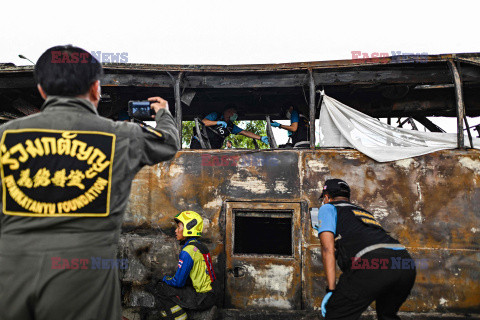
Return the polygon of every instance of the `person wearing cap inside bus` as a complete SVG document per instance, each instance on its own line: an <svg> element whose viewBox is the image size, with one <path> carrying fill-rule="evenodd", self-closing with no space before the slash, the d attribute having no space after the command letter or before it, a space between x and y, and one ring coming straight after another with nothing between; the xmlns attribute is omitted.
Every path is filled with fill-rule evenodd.
<svg viewBox="0 0 480 320"><path fill-rule="evenodd" d="M179 258L177 269L173 277L165 276L161 279L154 280L146 289L154 294L162 309L161 313L163 318L180 320L187 319L187 315L186 310L206 310L202 315L205 320L213 318L216 309L215 305L216 297L213 288L213 283L216 279L209 251L205 244L201 243L199 239L202 235L203 227L203 219L199 214L193 211L183 211L175 216L174 220L178 224L175 232L176 238L182 246Z"/></svg>
<svg viewBox="0 0 480 320"><path fill-rule="evenodd" d="M327 280L326 294L321 305L322 315L327 319L359 319L362 313L375 300L378 319L383 320L400 319L397 315L398 310L409 295L415 281L416 271L414 263L406 249L397 240L393 238L384 230L371 213L360 207L350 203L350 187L345 181L338 179L330 179L325 182L321 196L322 204L318 214L318 229L322 250L322 259ZM335 284L335 260L342 272L339 281Z"/></svg>

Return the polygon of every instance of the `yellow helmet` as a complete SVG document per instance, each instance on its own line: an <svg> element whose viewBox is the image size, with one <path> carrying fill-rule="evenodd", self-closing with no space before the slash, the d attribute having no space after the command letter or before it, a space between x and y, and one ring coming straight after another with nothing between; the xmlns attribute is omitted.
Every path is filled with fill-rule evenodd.
<svg viewBox="0 0 480 320"><path fill-rule="evenodd" d="M193 211L183 211L175 216L175 220L178 224L178 222L182 222L184 227L183 232L183 237L195 237L202 236L203 226L203 220L201 216L197 213Z"/></svg>

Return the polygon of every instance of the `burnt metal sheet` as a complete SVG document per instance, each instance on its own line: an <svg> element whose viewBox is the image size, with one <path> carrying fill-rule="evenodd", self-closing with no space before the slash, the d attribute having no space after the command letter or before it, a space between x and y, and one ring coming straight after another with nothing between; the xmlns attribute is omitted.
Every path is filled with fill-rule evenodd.
<svg viewBox="0 0 480 320"><path fill-rule="evenodd" d="M335 86L339 85L406 84L442 84L451 82L451 75L446 67L439 66L424 69L420 67L405 69L385 67L380 70L340 70L318 71L314 73L315 83L325 85ZM305 73L284 73L279 72L264 74L238 74L234 73L224 74L213 73L195 74L186 74L182 87L194 89L207 89L211 88L222 89L249 88L278 88L301 87L307 84ZM146 74L119 73L121 74L106 74L102 80L102 86L126 86L159 87L169 88L173 86L167 74L158 74L154 75ZM464 83L477 83L480 76L478 67L466 66L462 68L462 75ZM11 85L9 82L4 85Z"/></svg>
<svg viewBox="0 0 480 320"><path fill-rule="evenodd" d="M226 257L225 307L240 309L300 309L302 303L301 298L301 252L300 248L301 234L301 212L299 203L280 203L228 202L226 206L226 243L225 247ZM292 211L292 256L251 254L235 254L234 249L235 235L235 223L234 212L239 209L248 210ZM273 248L278 244L273 236L270 243ZM252 238L258 237L258 234L250 234ZM242 274L237 274L237 267Z"/></svg>
<svg viewBox="0 0 480 320"><path fill-rule="evenodd" d="M304 176L302 189L311 206L319 206L321 202L317 199L323 180L334 177L343 179L349 183L352 189L352 202L359 204L372 212L387 231L408 247L414 258L419 260L420 265L417 274L417 281L410 297L401 310L418 312L449 311L479 312L480 308L480 281L478 268L480 260L480 152L474 149L468 152L456 151L442 151L419 157L386 163L376 163L365 156L353 150L325 150L321 152L305 151L302 158ZM304 251L304 273L308 282L310 276L324 283L324 277L320 253L319 241L315 232L306 224L304 231L306 237ZM318 297L323 295L324 286L318 287L315 283L306 283L304 295L306 306L314 308L320 306Z"/></svg>
<svg viewBox="0 0 480 320"><path fill-rule="evenodd" d="M129 63L125 64L117 63L107 63L103 64L106 70L114 70L118 71L125 70L152 71L161 71L178 72L182 71L193 72L248 72L306 70L311 69L354 67L376 66L380 66L389 64L394 65L413 65L414 61L418 61L418 56L405 56L404 58L392 57L352 59L323 61L265 64L233 65L170 65ZM423 61L428 61L428 63L439 62L445 62L449 59L457 59L461 61L473 64L480 64L480 53L458 53L456 54L446 54L422 56L422 61L414 64L425 64ZM0 68L1 73L21 72L33 70L34 66L18 66L12 67L11 64L3 64Z"/></svg>
<svg viewBox="0 0 480 320"><path fill-rule="evenodd" d="M231 235L231 225L226 218L228 201L260 205L271 203L302 203L299 232L301 248L299 259L301 277L293 287L298 288L303 309L318 310L324 293L325 282L318 238L311 226L308 208L321 205L318 197L324 180L333 177L345 179L352 186L352 201L370 210L384 227L408 247L413 257L424 263L419 268L416 283L410 297L401 310L407 312L450 312L479 313L480 307L480 150L458 151L442 151L419 157L386 163L377 163L356 150L340 149L313 150L251 151L241 150L180 151L173 161L142 169L133 182L129 207L123 227L125 234L135 239L130 248L143 247L139 239L144 239L145 245L151 247L152 253L144 253L138 258L132 249L123 251L127 257L140 262L148 271L156 266L156 273L171 273L171 266L161 260L165 251L177 251L173 231L175 227L172 217L181 210L195 210L205 217L205 241L211 251L221 290L225 290L227 259L226 239ZM273 294L267 285L259 289L243 288L252 299L261 299ZM130 276L124 280L126 298L133 287L141 291L142 282L134 282ZM148 261L157 259L157 264ZM158 239L153 246L153 239Z"/></svg>

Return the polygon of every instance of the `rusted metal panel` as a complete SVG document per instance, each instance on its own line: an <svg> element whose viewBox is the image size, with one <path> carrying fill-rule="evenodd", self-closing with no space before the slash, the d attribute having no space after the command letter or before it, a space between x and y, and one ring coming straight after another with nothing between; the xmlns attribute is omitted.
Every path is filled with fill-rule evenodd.
<svg viewBox="0 0 480 320"><path fill-rule="evenodd" d="M172 217L181 210L195 210L205 217L205 240L212 253L220 287L224 291L227 266L226 237L231 236L231 225L226 218L227 200L262 205L269 203L305 203L301 210L301 253L298 259L302 281L295 285L300 288L303 309L318 310L324 293L325 284L318 237L311 227L308 207L320 206L318 198L323 181L331 177L339 177L349 182L352 188L352 201L372 211L383 226L408 247L413 257L419 261L417 280L411 295L401 310L411 312L459 312L478 313L480 309L480 281L479 277L480 243L480 156L479 150L459 151L443 151L419 157L387 163L378 163L354 150L327 150L246 151L181 151L172 161L143 169L135 178L124 228L131 249L121 251L130 259L137 261L145 270L129 273L138 275L150 270L163 274L173 272L173 268L167 260L173 260L179 249L173 237L174 224ZM124 278L125 298L132 292L136 302L150 300L136 296L145 280L141 276L136 283L130 276ZM267 284L259 287L243 287L246 295L253 299L262 299L275 294ZM151 252L134 253L143 246L150 247ZM174 251L170 256L166 256L166 251ZM241 303L248 304L244 298Z"/></svg>
<svg viewBox="0 0 480 320"><path fill-rule="evenodd" d="M225 307L241 309L263 309L267 308L286 309L301 309L301 252L300 248L301 234L301 212L299 203L265 203L243 202L228 202L226 206L226 272L225 295ZM239 209L254 212L258 210L274 212L280 212L291 211L292 225L292 252L290 256L251 254L239 254L234 252L234 245L236 233L234 212ZM272 247L278 246L278 242L273 236L270 241ZM251 233L250 237L255 238L260 235ZM243 274L237 274L236 268L240 269ZM281 237L279 233L274 236Z"/></svg>
<svg viewBox="0 0 480 320"><path fill-rule="evenodd" d="M230 152L210 150L211 151L180 151L174 160L154 166L145 168L137 174L132 184L132 190L123 228L125 233L146 235L156 237L173 239L175 226L173 218L179 211L192 210L199 212L204 218L204 239L212 254L219 285L223 291L225 272L225 215L221 209L225 200L250 201L276 201L280 197L284 199L300 199L298 160L298 152L260 152L245 150L232 151ZM161 256L146 253L144 257L146 269L161 274L172 273L167 264L160 263L156 269L152 269L155 264L148 265L147 261L154 259L161 261ZM178 247L173 246L170 240L166 247L178 254ZM138 260L137 256L129 254L129 259ZM124 295L128 296L131 291L127 290Z"/></svg>
<svg viewBox="0 0 480 320"><path fill-rule="evenodd" d="M425 312L430 311L453 311L478 312L480 305L480 296L478 271L480 247L480 167L479 152L444 151L419 157L387 163L375 163L365 156L352 151L326 151L320 152L304 152L304 194L312 206L319 206L318 193L323 180L333 177L339 177L349 182L352 189L352 201L370 210L387 230L409 248L413 256L420 264L417 274L417 281L410 297L403 307L405 311ZM305 273L323 277L323 271L319 263L319 242L315 233L307 228L304 232L307 236L305 252ZM319 307L318 297L323 295L323 286L321 291L312 284L306 284L306 290L313 290L305 293L307 306Z"/></svg>

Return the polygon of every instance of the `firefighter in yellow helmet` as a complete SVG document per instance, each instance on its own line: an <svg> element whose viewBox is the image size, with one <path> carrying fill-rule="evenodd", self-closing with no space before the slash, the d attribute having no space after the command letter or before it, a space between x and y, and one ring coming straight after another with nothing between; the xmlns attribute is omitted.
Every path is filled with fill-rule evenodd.
<svg viewBox="0 0 480 320"><path fill-rule="evenodd" d="M161 313L164 318L180 320L187 319L187 315L186 310L205 310L204 315L204 319L212 319L216 309L214 305L216 299L212 284L215 280L215 274L213 268L210 254L208 248L197 239L202 236L203 226L203 219L199 214L193 211L183 211L175 216L175 221L177 225L175 232L176 237L182 246L182 249L179 256L178 267L173 277L165 276L155 284L152 291L156 296L157 300L163 309Z"/></svg>

